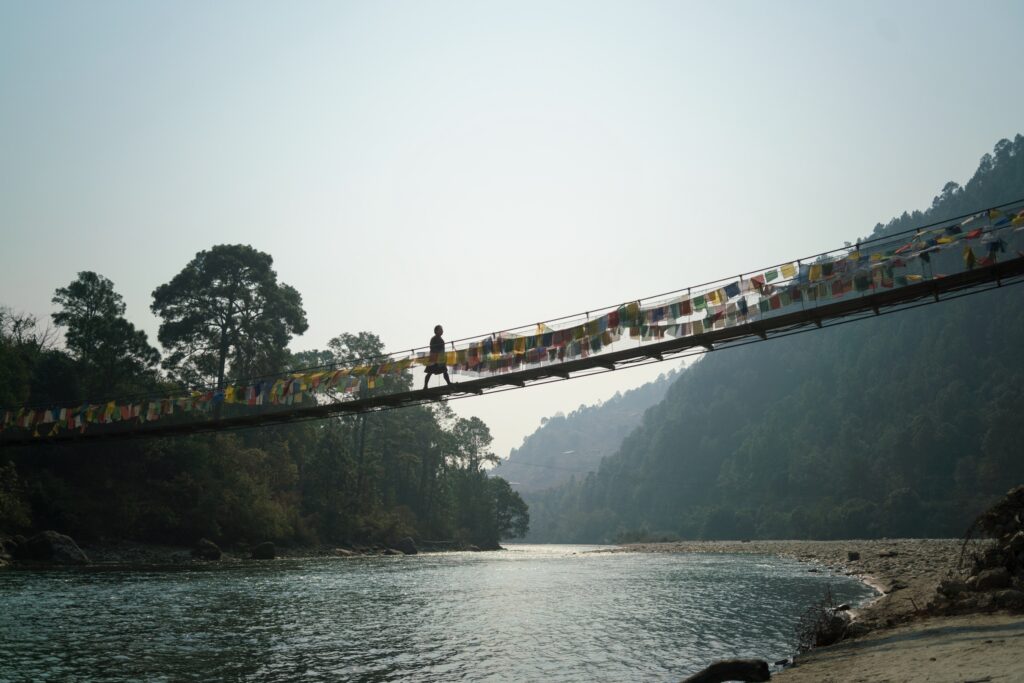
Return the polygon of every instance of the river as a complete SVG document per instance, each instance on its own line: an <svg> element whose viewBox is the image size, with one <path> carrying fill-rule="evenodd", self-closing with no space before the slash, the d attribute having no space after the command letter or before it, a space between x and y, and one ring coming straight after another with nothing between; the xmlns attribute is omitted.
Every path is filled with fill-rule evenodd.
<svg viewBox="0 0 1024 683"><path fill-rule="evenodd" d="M422 554L418 556L292 559L172 568L96 568L0 572L0 681L141 681L232 680L277 681L673 681L722 657L749 656L775 661L793 653L795 623L800 613L830 588L837 601L856 602L870 598L872 591L849 578L809 572L807 565L771 557L731 555L592 553L593 546L513 545L501 552Z"/></svg>

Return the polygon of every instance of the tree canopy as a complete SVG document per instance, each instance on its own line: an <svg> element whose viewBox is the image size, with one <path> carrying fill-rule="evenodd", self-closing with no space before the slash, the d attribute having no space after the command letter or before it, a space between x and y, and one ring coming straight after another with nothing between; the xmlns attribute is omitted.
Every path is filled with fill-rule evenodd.
<svg viewBox="0 0 1024 683"><path fill-rule="evenodd" d="M169 351L163 365L170 375L181 381L192 383L214 380L221 388L229 371L236 377L251 377L280 370L287 360L287 346L292 336L303 333L308 327L300 295L292 286L278 282L271 256L246 245L219 245L198 253L170 282L155 288L151 310L162 319L158 336L160 343Z"/></svg>
<svg viewBox="0 0 1024 683"><path fill-rule="evenodd" d="M65 342L70 355L83 366L82 378L87 392L92 395L111 394L140 388L139 377L153 370L160 360L160 354L148 342L147 335L124 318L125 308L123 297L114 290L114 285L108 278L91 271L82 271L69 285L56 290L52 302L60 306L60 310L52 315L54 323L65 328ZM66 399L80 398L67 395Z"/></svg>

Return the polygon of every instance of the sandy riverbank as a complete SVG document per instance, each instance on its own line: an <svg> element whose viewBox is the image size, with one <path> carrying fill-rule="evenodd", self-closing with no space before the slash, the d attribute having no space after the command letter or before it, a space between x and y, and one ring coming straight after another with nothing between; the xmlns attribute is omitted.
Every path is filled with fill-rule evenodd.
<svg viewBox="0 0 1024 683"><path fill-rule="evenodd" d="M902 539L894 540L706 542L635 544L623 547L620 552L697 552L767 554L795 558L832 571L860 578L883 593L876 600L856 611L856 618L869 633L797 657L795 666L774 675L773 679L787 683L892 682L980 683L990 681L1024 681L1024 615L993 613L945 617L929 616L924 609L934 596L939 580L963 574L958 567L961 547L960 540ZM850 551L859 553L859 560L847 560Z"/></svg>

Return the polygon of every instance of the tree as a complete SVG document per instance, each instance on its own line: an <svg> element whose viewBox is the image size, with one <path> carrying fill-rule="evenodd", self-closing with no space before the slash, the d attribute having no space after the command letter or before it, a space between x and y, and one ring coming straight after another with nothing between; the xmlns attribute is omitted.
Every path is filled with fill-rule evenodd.
<svg viewBox="0 0 1024 683"><path fill-rule="evenodd" d="M66 327L65 340L68 351L83 367L83 377L87 391L108 393L136 385L138 377L152 370L159 363L160 355L148 342L147 335L124 318L125 306L122 296L115 292L112 281L94 272L82 271L67 287L57 288L51 301L62 308L51 316L56 325Z"/></svg>
<svg viewBox="0 0 1024 683"><path fill-rule="evenodd" d="M474 416L468 419L461 418L454 424L453 432L455 439L455 463L468 471L477 471L483 463L498 464L499 458L490 449L493 438L486 423Z"/></svg>
<svg viewBox="0 0 1024 683"><path fill-rule="evenodd" d="M11 406L29 401L33 366L41 352L50 344L49 331L39 332L36 317L23 313L17 313L6 307L0 305L0 406Z"/></svg>
<svg viewBox="0 0 1024 683"><path fill-rule="evenodd" d="M518 493L514 491L505 479L498 477L488 479L488 487L494 502L495 520L495 526L499 538L515 538L525 536L529 529L530 518L527 505Z"/></svg>
<svg viewBox="0 0 1024 683"><path fill-rule="evenodd" d="M162 345L170 351L163 366L180 380L195 382L215 379L218 388L223 388L226 374L229 370L238 378L277 372L287 359L287 345L293 335L302 334L308 327L299 293L292 286L278 282L271 256L246 245L218 245L200 253L172 280L154 290L151 310L163 319L158 336Z"/></svg>
<svg viewBox="0 0 1024 683"><path fill-rule="evenodd" d="M379 336L370 332L362 331L356 334L344 333L331 339L327 344L334 355L334 362L347 366L366 364L378 364L385 361L385 347ZM375 393L391 393L408 390L411 386L412 378L410 372L403 372L397 375L385 375L378 377L375 383Z"/></svg>

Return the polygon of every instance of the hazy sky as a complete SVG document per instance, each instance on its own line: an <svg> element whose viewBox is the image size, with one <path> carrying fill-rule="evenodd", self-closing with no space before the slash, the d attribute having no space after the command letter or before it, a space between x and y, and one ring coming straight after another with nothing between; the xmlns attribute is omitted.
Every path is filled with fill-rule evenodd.
<svg viewBox="0 0 1024 683"><path fill-rule="evenodd" d="M1008 2L426 2L0 2L0 304L48 318L52 293L86 269L108 276L127 302L127 317L155 338L158 322L149 311L152 290L171 279L197 252L221 243L246 243L273 255L280 279L300 290L311 327L292 348L321 348L340 332L374 331L392 351L425 345L439 321L452 340L623 302L837 247L906 209L926 208L947 180L965 181L998 139L1024 132L1023 2ZM492 427L496 452L504 456L547 415L601 400L670 369L667 364L453 403L460 415L479 415Z"/></svg>

